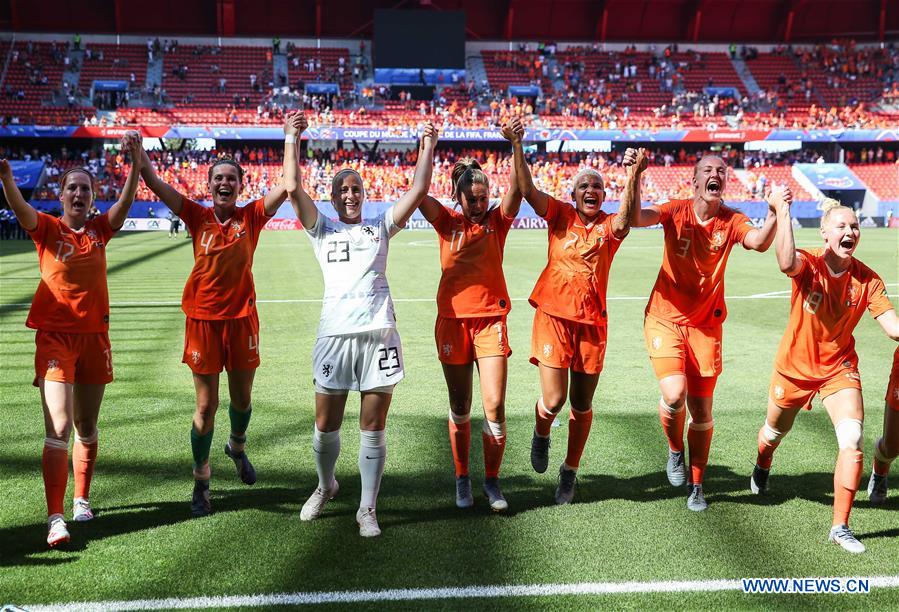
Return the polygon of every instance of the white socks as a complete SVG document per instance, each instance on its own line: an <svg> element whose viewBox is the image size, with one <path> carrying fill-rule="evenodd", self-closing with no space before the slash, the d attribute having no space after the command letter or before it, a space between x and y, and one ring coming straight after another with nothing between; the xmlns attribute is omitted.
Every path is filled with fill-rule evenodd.
<svg viewBox="0 0 899 612"><path fill-rule="evenodd" d="M322 432L315 426L312 445L315 455L316 470L319 478L319 487L325 490L330 490L333 486L335 480L334 476L336 463L340 452L340 430L329 432Z"/></svg>
<svg viewBox="0 0 899 612"><path fill-rule="evenodd" d="M386 434L385 430L373 431L361 430L360 435L360 445L358 462L362 487L360 502L360 508L374 508L376 504L382 475L383 475L387 452L386 441Z"/></svg>

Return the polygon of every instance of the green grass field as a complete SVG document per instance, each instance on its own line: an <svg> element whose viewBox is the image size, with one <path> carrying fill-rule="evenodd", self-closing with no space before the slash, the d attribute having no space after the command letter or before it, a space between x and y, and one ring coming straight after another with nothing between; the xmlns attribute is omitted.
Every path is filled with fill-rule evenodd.
<svg viewBox="0 0 899 612"><path fill-rule="evenodd" d="M358 396L351 396L337 471L342 491L316 523L300 522L299 507L317 483L310 447L313 423L311 355L320 309L321 273L301 232L264 232L256 254L255 272L261 324L262 365L257 374L248 450L260 476L255 487L241 486L221 449L227 437L227 416L221 413L212 454L213 516L190 519L191 457L188 437L194 396L189 369L180 363L184 317L178 304L192 261L189 240L169 241L164 233L122 234L108 248L115 382L108 387L100 418L100 453L91 497L99 516L90 524L69 523L73 542L64 550L46 551L45 504L39 465L44 434L38 392L33 386L33 332L24 327L27 308L40 274L31 242L0 242L2 439L0 450L0 604L34 605L70 602L310 592L600 582L702 581L777 576L899 576L899 489L884 508L872 509L861 491L851 524L869 551L855 557L826 542L831 513L833 464L837 448L832 426L820 403L801 416L775 457L769 497L756 498L747 491L774 353L788 316L789 280L778 271L774 255L734 250L727 274L729 317L725 325L724 370L715 395L716 428L705 488L710 510L696 515L685 509L685 493L669 486L664 474L666 447L656 416L658 391L642 341L642 313L661 260L662 234L638 229L625 241L613 265L609 290L610 335L605 366L595 400L593 429L581 467L575 504L555 508L556 465L564 458L566 427L554 429L550 471L535 475L528 461L534 402L539 392L537 370L527 362L533 310L525 300L546 260L544 231L511 231L506 248L506 279L515 304L509 318L512 349L507 399L508 441L502 477L511 512L493 516L480 495L473 510L457 510L446 422L446 392L432 337L439 263L434 233L404 231L392 243L389 272L408 373L397 389L388 424L389 456L378 508L383 537L362 541L353 520L358 501ZM833 608L899 609L899 588L874 589L867 595L748 595L738 591L423 600L362 604L366 609L503 608ZM856 329L867 415L863 488L869 476L873 441L880 435L884 393L894 345L869 316ZM883 277L895 304L899 286L899 232L866 228L857 255ZM473 436L472 473L478 493L483 472L479 436ZM819 237L813 229L798 232L798 246L817 246Z"/></svg>

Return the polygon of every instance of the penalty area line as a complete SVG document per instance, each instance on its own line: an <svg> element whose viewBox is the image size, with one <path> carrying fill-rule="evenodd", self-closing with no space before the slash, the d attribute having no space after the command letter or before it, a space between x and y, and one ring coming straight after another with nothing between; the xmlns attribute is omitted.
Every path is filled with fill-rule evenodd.
<svg viewBox="0 0 899 612"><path fill-rule="evenodd" d="M30 611L54 610L67 612L85 610L108 612L155 609L197 609L315 604L334 604L465 599L482 598L538 597L570 595L601 595L667 593L695 593L725 591L743 591L743 579L722 579L718 580L622 582L596 582L556 584L509 585L405 589L395 589L376 591L348 591L280 593L265 595L244 595L109 601L75 602L63 604L25 606ZM873 588L899 588L899 576L862 577ZM830 579L830 577L795 578L800 581ZM844 583L851 578L840 578Z"/></svg>

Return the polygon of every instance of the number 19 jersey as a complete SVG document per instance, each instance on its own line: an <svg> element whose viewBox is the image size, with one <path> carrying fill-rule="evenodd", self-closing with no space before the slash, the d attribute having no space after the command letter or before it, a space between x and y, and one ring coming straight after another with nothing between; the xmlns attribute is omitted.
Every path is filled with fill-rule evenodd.
<svg viewBox="0 0 899 612"><path fill-rule="evenodd" d="M396 327L394 308L386 276L386 269L389 240L402 229L394 223L392 206L381 217L365 219L355 225L329 219L319 213L316 223L306 230L323 273L325 287L318 333L318 337L349 334L371 330Z"/></svg>

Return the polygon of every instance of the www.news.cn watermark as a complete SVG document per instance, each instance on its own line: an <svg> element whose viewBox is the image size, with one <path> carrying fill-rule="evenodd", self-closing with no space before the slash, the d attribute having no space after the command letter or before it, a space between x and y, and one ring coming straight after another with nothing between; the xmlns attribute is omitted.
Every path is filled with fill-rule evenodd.
<svg viewBox="0 0 899 612"><path fill-rule="evenodd" d="M866 578L763 578L741 579L743 593L758 594L866 594L870 592L870 579Z"/></svg>

